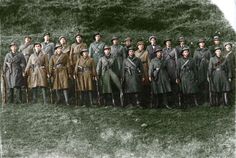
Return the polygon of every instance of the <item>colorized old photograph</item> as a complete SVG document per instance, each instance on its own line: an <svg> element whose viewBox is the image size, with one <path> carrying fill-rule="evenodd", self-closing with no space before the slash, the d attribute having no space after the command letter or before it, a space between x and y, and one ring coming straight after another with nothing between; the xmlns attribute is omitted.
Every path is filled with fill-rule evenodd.
<svg viewBox="0 0 236 158"><path fill-rule="evenodd" d="M236 101L235 97L236 47L236 0L0 0L0 99L1 103L0 112L0 158L232 158L236 157L235 106Z"/></svg>

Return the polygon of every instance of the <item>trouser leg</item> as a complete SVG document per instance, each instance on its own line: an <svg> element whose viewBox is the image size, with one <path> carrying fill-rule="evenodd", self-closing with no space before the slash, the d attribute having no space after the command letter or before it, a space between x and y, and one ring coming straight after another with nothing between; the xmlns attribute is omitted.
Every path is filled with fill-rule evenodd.
<svg viewBox="0 0 236 158"><path fill-rule="evenodd" d="M93 98L92 91L88 91L89 99L90 104L92 107L93 103Z"/></svg>
<svg viewBox="0 0 236 158"><path fill-rule="evenodd" d="M162 93L163 100L163 104L167 109L171 109L171 108L168 103L167 96L167 94L165 92L163 95Z"/></svg>
<svg viewBox="0 0 236 158"><path fill-rule="evenodd" d="M32 99L33 103L37 103L37 94L38 88L36 87L32 89L32 95L33 95Z"/></svg>
<svg viewBox="0 0 236 158"><path fill-rule="evenodd" d="M228 106L228 95L225 91L223 94L224 105L227 106Z"/></svg>
<svg viewBox="0 0 236 158"><path fill-rule="evenodd" d="M193 95L194 101L195 106L199 106L196 95L195 94Z"/></svg>
<svg viewBox="0 0 236 158"><path fill-rule="evenodd" d="M22 92L21 87L16 87L18 88L14 88L16 92L16 103L22 103Z"/></svg>
<svg viewBox="0 0 236 158"><path fill-rule="evenodd" d="M63 92L65 100L66 105L69 105L68 92L68 90L63 90Z"/></svg>
<svg viewBox="0 0 236 158"><path fill-rule="evenodd" d="M14 88L9 88L8 91L8 95L7 93L8 97L8 103L13 103L14 101Z"/></svg>
<svg viewBox="0 0 236 158"><path fill-rule="evenodd" d="M136 102L136 106L140 106L140 101L138 93L136 93L134 94Z"/></svg>
<svg viewBox="0 0 236 158"><path fill-rule="evenodd" d="M56 104L59 104L61 99L59 98L61 98L60 95L60 90L56 90L56 96L57 100L56 98Z"/></svg>
<svg viewBox="0 0 236 158"><path fill-rule="evenodd" d="M42 89L43 101L44 104L47 104L46 93L46 88L43 87Z"/></svg>

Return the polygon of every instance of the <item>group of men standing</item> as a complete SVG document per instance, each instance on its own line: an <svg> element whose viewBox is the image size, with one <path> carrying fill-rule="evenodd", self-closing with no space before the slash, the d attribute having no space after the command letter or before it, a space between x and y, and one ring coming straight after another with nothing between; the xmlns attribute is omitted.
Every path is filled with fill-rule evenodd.
<svg viewBox="0 0 236 158"><path fill-rule="evenodd" d="M145 48L145 41L138 41L135 48L132 43L132 39L128 37L124 40L125 46L121 45L118 37L114 36L111 40L111 46L105 44L100 33L95 33L93 37L94 41L88 46L83 40L83 35L79 33L75 35L75 42L70 46L65 36L60 36L56 45L50 41L50 33L44 33L44 42L38 42L32 43L31 36L25 36L24 43L18 49L17 44L13 42L9 46L10 52L6 54L3 66L3 73L2 78L7 88L8 100L9 103L20 103L23 101L22 96L22 89L25 89L26 102L29 102L29 97L33 103L38 103L38 91L41 89L44 103L45 105L50 97L50 103L54 102L53 94L56 93L56 104L60 104L62 99L61 95L64 95L65 104L94 105L92 104L122 106L130 105L141 106L162 107L171 108L176 105L182 107L191 104L189 101L193 101L194 105L199 106L199 97L202 104L209 102L212 105L229 105L228 93L230 95L231 104L235 100L234 96L235 88L235 54L230 43L221 44L219 36L214 36L213 40L214 44L208 50L205 39L201 38L198 42L198 47L192 54L183 36L178 39L179 45L173 48L171 38L164 39L163 46L158 45L156 36L149 36L150 45ZM50 90L49 97L47 97L48 88Z"/></svg>

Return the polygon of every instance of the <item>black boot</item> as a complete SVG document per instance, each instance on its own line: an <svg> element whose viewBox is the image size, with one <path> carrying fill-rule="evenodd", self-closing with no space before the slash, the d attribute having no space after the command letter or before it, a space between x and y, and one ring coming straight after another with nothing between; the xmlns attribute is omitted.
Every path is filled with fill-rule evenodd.
<svg viewBox="0 0 236 158"><path fill-rule="evenodd" d="M159 99L159 97L157 93L155 96L154 94L154 108L160 108Z"/></svg>
<svg viewBox="0 0 236 158"><path fill-rule="evenodd" d="M181 107L182 107L182 95L180 94L178 94L178 106Z"/></svg>
<svg viewBox="0 0 236 158"><path fill-rule="evenodd" d="M228 103L228 96L226 92L223 94L224 104L226 106L230 105Z"/></svg>
<svg viewBox="0 0 236 158"><path fill-rule="evenodd" d="M63 92L65 100L66 105L69 106L70 104L69 103L68 94L68 90L63 90Z"/></svg>
<svg viewBox="0 0 236 158"><path fill-rule="evenodd" d="M32 95L32 100L33 104L37 103L37 94L38 88L36 87L32 89L32 93L33 97Z"/></svg>
<svg viewBox="0 0 236 158"><path fill-rule="evenodd" d="M220 105L220 101L218 100L220 100L219 95L217 92L215 95L215 105L218 106Z"/></svg>
<svg viewBox="0 0 236 158"><path fill-rule="evenodd" d="M16 91L16 104L18 104L22 103L22 93L21 88L17 88L15 89Z"/></svg>
<svg viewBox="0 0 236 158"><path fill-rule="evenodd" d="M173 109L168 105L167 96L166 94L163 94L163 105L168 109Z"/></svg>
<svg viewBox="0 0 236 158"><path fill-rule="evenodd" d="M10 103L10 104L14 102L14 88L9 88L8 91L8 95L7 93L8 97L7 96L8 99L8 103Z"/></svg>
<svg viewBox="0 0 236 158"><path fill-rule="evenodd" d="M60 99L61 101L60 97L61 99L60 95L60 91L58 90L56 90L56 100L55 104L58 105L60 104Z"/></svg>
<svg viewBox="0 0 236 158"><path fill-rule="evenodd" d="M79 99L80 97L79 102L79 106L84 106L85 105L84 101L85 95L83 91L80 91L80 94Z"/></svg>
<svg viewBox="0 0 236 158"><path fill-rule="evenodd" d="M114 94L113 93L111 94L112 104L114 106L116 106L115 101Z"/></svg>
<svg viewBox="0 0 236 158"><path fill-rule="evenodd" d="M199 106L196 95L193 95L194 101L195 106Z"/></svg>
<svg viewBox="0 0 236 158"><path fill-rule="evenodd" d="M46 93L46 88L42 88L43 102L44 106L45 105L47 104Z"/></svg>
<svg viewBox="0 0 236 158"><path fill-rule="evenodd" d="M139 96L138 94L135 94L136 106L139 107L140 107L140 103Z"/></svg>
<svg viewBox="0 0 236 158"><path fill-rule="evenodd" d="M120 93L120 101L121 107L124 107L124 95L122 91Z"/></svg>
<svg viewBox="0 0 236 158"><path fill-rule="evenodd" d="M92 91L90 91L88 92L89 98L89 105L92 106L93 104L93 102Z"/></svg>

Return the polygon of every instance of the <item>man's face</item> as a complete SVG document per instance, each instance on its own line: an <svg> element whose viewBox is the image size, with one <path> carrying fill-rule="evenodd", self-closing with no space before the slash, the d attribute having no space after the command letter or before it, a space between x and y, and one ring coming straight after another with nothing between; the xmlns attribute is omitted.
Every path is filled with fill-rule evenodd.
<svg viewBox="0 0 236 158"><path fill-rule="evenodd" d="M17 46L16 45L12 45L10 48L11 52L15 53L17 49Z"/></svg>
<svg viewBox="0 0 236 158"><path fill-rule="evenodd" d="M171 41L166 41L166 45L167 47L171 47Z"/></svg>
<svg viewBox="0 0 236 158"><path fill-rule="evenodd" d="M101 37L100 35L96 35L95 37L95 41L98 41L96 42L100 41Z"/></svg>
<svg viewBox="0 0 236 158"><path fill-rule="evenodd" d="M131 45L131 41L130 40L126 40L125 43L126 46L130 46Z"/></svg>
<svg viewBox="0 0 236 158"><path fill-rule="evenodd" d="M220 43L220 40L214 40L214 44L217 45L221 44Z"/></svg>
<svg viewBox="0 0 236 158"><path fill-rule="evenodd" d="M82 41L82 40L81 36L77 36L76 39L77 43L81 43Z"/></svg>
<svg viewBox="0 0 236 158"><path fill-rule="evenodd" d="M58 54L61 54L62 52L62 47L58 47L56 50L57 55Z"/></svg>
<svg viewBox="0 0 236 158"><path fill-rule="evenodd" d="M44 41L49 41L50 37L49 35L45 35L44 37Z"/></svg>
<svg viewBox="0 0 236 158"><path fill-rule="evenodd" d="M188 50L184 50L183 52L183 56L184 58L188 58L189 54L189 51Z"/></svg>
<svg viewBox="0 0 236 158"><path fill-rule="evenodd" d="M160 51L156 53L157 58L160 59L162 58L162 51L161 53Z"/></svg>
<svg viewBox="0 0 236 158"><path fill-rule="evenodd" d="M36 44L34 47L34 48L36 52L40 52L41 48L41 45L40 44Z"/></svg>
<svg viewBox="0 0 236 158"><path fill-rule="evenodd" d="M66 42L65 38L61 38L60 41L61 46L62 45L67 43Z"/></svg>
<svg viewBox="0 0 236 158"><path fill-rule="evenodd" d="M104 52L106 56L109 56L110 54L110 49L105 49Z"/></svg>
<svg viewBox="0 0 236 158"><path fill-rule="evenodd" d="M199 45L200 48L204 48L205 47L205 43L204 42L200 42Z"/></svg>
<svg viewBox="0 0 236 158"><path fill-rule="evenodd" d="M219 49L218 48L215 52L216 56L219 57L221 56L221 50Z"/></svg>
<svg viewBox="0 0 236 158"><path fill-rule="evenodd" d="M185 45L185 43L186 42L182 41L181 40L180 45Z"/></svg>
<svg viewBox="0 0 236 158"><path fill-rule="evenodd" d="M232 49L231 45L229 44L228 43L225 47L226 51L231 51Z"/></svg>
<svg viewBox="0 0 236 158"><path fill-rule="evenodd" d="M128 55L131 57L135 56L134 55L134 50L129 50Z"/></svg>
<svg viewBox="0 0 236 158"><path fill-rule="evenodd" d="M151 45L155 45L156 43L156 39L154 38L153 37L150 41Z"/></svg>
<svg viewBox="0 0 236 158"><path fill-rule="evenodd" d="M24 41L26 42L24 43L30 43L31 42L31 38L26 37Z"/></svg>
<svg viewBox="0 0 236 158"><path fill-rule="evenodd" d="M113 45L118 45L119 42L118 39L115 39L111 42L113 42Z"/></svg>
<svg viewBox="0 0 236 158"><path fill-rule="evenodd" d="M139 51L140 50L144 50L144 46L145 45L141 44L139 45L138 46Z"/></svg>
<svg viewBox="0 0 236 158"><path fill-rule="evenodd" d="M89 57L88 56L88 52L86 51L82 53L82 56L85 58Z"/></svg>

